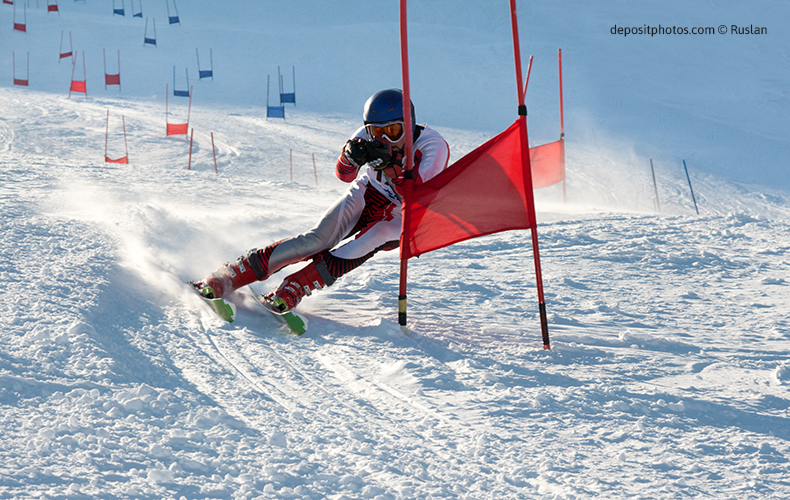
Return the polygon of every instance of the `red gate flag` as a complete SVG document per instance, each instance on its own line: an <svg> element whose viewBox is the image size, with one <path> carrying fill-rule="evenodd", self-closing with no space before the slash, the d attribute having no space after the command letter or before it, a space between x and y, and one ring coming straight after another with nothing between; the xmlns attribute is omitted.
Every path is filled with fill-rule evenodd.
<svg viewBox="0 0 790 500"><path fill-rule="evenodd" d="M72 80L71 83L70 88L70 92L81 93L86 93L86 81L78 81Z"/></svg>
<svg viewBox="0 0 790 500"><path fill-rule="evenodd" d="M76 52L73 62L72 74L69 94L69 98L72 92L79 93L84 93L87 101L86 78L86 73L84 51L83 54L83 80L74 80L74 75L76 67Z"/></svg>
<svg viewBox="0 0 790 500"><path fill-rule="evenodd" d="M117 159L111 159L110 157L106 156L105 157L105 162L110 163L124 164L128 164L128 156L125 156L121 158Z"/></svg>
<svg viewBox="0 0 790 500"><path fill-rule="evenodd" d="M124 157L116 159L113 159L108 156L108 146L109 124L109 108L107 111L106 124L105 147L105 162L110 163L125 164L129 164L128 151L128 146L125 125L125 119L122 114L123 131L124 137L125 149L126 153Z"/></svg>
<svg viewBox="0 0 790 500"><path fill-rule="evenodd" d="M166 136L175 135L188 135L189 122L191 113L192 89L190 85L189 92L188 116L186 123L176 124L172 124L168 122L169 112L169 102L168 98L169 92L169 87L166 83Z"/></svg>
<svg viewBox="0 0 790 500"><path fill-rule="evenodd" d="M105 74L105 86L112 85L117 85L120 87L121 83L120 82L120 74Z"/></svg>
<svg viewBox="0 0 790 500"><path fill-rule="evenodd" d="M554 142L539 146L530 149L530 162L532 174L533 188L536 189L547 187L558 183L564 181L565 177L564 146L564 138Z"/></svg>
<svg viewBox="0 0 790 500"><path fill-rule="evenodd" d="M529 171L522 161L521 120L517 120L512 126L465 156L435 177L420 185L414 185L407 202L411 215L408 226L404 228L404 240L401 246L402 258L406 259L465 240L501 231L531 228L524 176Z"/></svg>
<svg viewBox="0 0 790 500"><path fill-rule="evenodd" d="M188 135L188 123L180 124L174 124L166 123L166 136L175 135Z"/></svg>

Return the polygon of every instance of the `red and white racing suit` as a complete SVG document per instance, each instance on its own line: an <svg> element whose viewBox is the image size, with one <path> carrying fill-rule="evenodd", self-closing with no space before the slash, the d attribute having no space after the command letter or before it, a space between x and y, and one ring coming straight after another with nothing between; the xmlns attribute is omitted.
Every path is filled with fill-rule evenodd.
<svg viewBox="0 0 790 500"><path fill-rule="evenodd" d="M359 266L379 251L398 248L402 221L402 208L398 185L403 179L392 180L384 173L366 164L360 168L349 165L341 152L336 167L336 174L342 180L351 184L346 193L329 208L315 226L307 232L272 244L262 249L254 249L231 264L226 264L196 284L201 289L210 287L212 296L221 297L242 286L265 279L286 266L302 261L313 260L307 266L286 278L280 287L269 296L282 295L288 308L294 308L303 295L315 289L330 285L340 276ZM433 129L421 126L417 128L414 141L414 182L419 184L432 178L448 167L449 147L441 135ZM362 126L353 136L373 140Z"/></svg>
<svg viewBox="0 0 790 500"><path fill-rule="evenodd" d="M259 252L268 253L268 275L288 265L320 255L333 278L337 278L360 265L379 251L398 248L401 229L402 211L401 198L396 184L389 177L367 165L358 168L347 163L341 153L336 166L336 174L342 181L352 183L346 193L329 208L315 226L307 232L274 244ZM414 168L413 173L415 184L421 184L447 168L449 161L449 145L437 131L426 126L419 126L414 141ZM371 140L364 126L359 128L353 136Z"/></svg>

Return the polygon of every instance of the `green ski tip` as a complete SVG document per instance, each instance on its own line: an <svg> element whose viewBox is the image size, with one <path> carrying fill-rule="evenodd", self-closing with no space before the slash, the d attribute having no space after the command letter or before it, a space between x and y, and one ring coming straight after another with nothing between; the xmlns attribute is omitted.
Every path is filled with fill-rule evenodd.
<svg viewBox="0 0 790 500"><path fill-rule="evenodd" d="M233 303L221 298L215 298L213 289L207 286L202 288L199 288L194 281L185 282L194 289L203 301L207 303L217 314L228 322L234 322L236 315L236 307Z"/></svg>
<svg viewBox="0 0 790 500"><path fill-rule="evenodd" d="M287 325L295 334L300 335L304 334L307 330L307 319L293 312L289 312L279 316L284 320Z"/></svg>
<svg viewBox="0 0 790 500"><path fill-rule="evenodd" d="M202 297L202 299L210 305L220 317L229 322L234 322L236 315L236 308L233 303L221 298L207 299L209 298Z"/></svg>

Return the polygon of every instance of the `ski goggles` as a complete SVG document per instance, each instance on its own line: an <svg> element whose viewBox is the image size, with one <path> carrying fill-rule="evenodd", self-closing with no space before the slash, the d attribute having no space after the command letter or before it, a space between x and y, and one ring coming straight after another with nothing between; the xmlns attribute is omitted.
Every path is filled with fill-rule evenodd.
<svg viewBox="0 0 790 500"><path fill-rule="evenodd" d="M386 138L391 142L396 142L401 139L404 133L403 121L397 121L384 124L373 124L365 125L370 136L376 138Z"/></svg>

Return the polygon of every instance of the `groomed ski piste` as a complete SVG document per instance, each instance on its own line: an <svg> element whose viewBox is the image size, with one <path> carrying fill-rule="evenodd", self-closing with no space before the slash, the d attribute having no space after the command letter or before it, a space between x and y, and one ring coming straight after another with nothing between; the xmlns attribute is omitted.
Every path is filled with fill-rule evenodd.
<svg viewBox="0 0 790 500"><path fill-rule="evenodd" d="M144 19L113 15L109 2L60 2L60 15L27 6L27 33L11 32L12 6L0 4L0 222L0 498L310 498L314 499L707 498L765 499L790 497L790 238L790 196L780 174L787 165L788 79L786 27L771 23L788 13L781 2L724 8L667 2L653 8L615 1L606 7L579 1L552 7L519 1L523 54L537 54L527 95L531 146L558 139L556 49L563 48L566 104L567 203L559 185L535 192L552 351L542 350L529 232L509 232L472 240L413 259L409 266L409 336L397 326L398 252L383 253L302 303L300 310L311 322L303 337L290 335L245 294L237 294L238 319L230 325L217 318L184 284L249 250L308 229L347 187L334 177L334 162L345 139L359 126L362 104L374 91L399 85L396 2L380 8L372 2L287 2L179 3L180 25L167 25L165 6L142 2L145 17L157 17L158 47L143 47ZM516 112L507 3L437 1L426 7L415 0L410 8L413 92L418 122L433 125L447 137L455 160L511 124ZM769 26L764 38L620 38L608 32L613 25L717 25L727 22ZM189 142L184 136L165 137L164 91L175 64L179 79L188 65L194 92L189 129L195 128L191 168L187 169ZM296 106L286 105L286 119L266 119L266 76L282 70L288 91L292 64L296 69ZM72 59L56 59L60 31L72 32L76 51L87 50L87 96L68 94ZM120 50L123 91L103 85L101 50ZM108 156L125 155L120 116L125 118L130 165L104 163L105 117L110 109ZM198 80L194 49L213 50L214 80ZM11 86L11 50L18 76L30 52L30 87ZM171 123L186 117L186 99L170 96ZM694 210L681 160L688 164L700 214ZM649 166L652 157L658 179L659 213ZM264 292L279 285L282 273L255 288Z"/></svg>

